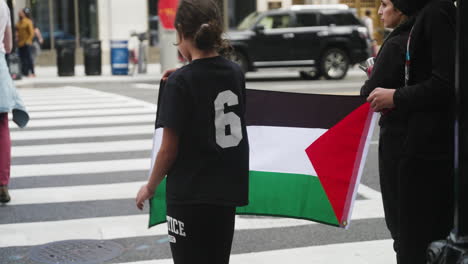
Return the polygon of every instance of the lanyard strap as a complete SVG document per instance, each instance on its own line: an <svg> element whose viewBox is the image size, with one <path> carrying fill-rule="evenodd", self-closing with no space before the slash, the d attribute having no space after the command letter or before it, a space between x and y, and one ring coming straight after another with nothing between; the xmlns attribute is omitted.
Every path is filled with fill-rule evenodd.
<svg viewBox="0 0 468 264"><path fill-rule="evenodd" d="M413 26L410 32L407 43L406 59L405 68L405 86L408 86L410 74L410 68L411 62L410 49L411 39L414 27L415 26Z"/></svg>

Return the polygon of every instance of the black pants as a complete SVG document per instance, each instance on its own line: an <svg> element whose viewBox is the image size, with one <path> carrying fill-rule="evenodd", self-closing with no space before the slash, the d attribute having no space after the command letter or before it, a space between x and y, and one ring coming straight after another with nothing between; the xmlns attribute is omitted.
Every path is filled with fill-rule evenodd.
<svg viewBox="0 0 468 264"><path fill-rule="evenodd" d="M167 204L167 220L170 246L173 258L175 264L192 264L196 263L211 264L228 264L230 255L234 231L235 217L235 207L231 206L199 205L179 205Z"/></svg>
<svg viewBox="0 0 468 264"><path fill-rule="evenodd" d="M394 248L395 252L398 252L399 209L400 196L398 174L399 162L402 155L402 145L404 144L405 136L405 129L394 124L387 124L381 126L379 140L379 168L380 182L385 218L386 223L389 230L394 241Z"/></svg>
<svg viewBox="0 0 468 264"><path fill-rule="evenodd" d="M35 74L34 70L34 66L32 56L31 49L31 45L26 45L24 46L19 48L19 55L21 60L22 68L22 73L24 76L28 76L31 72L31 74Z"/></svg>
<svg viewBox="0 0 468 264"><path fill-rule="evenodd" d="M453 160L439 157L427 157L421 158L412 156L402 158L400 168L400 181L399 185L401 204L400 202L399 241L399 245L398 264L426 264L426 251L431 242L438 240L445 240L453 227L453 200Z"/></svg>

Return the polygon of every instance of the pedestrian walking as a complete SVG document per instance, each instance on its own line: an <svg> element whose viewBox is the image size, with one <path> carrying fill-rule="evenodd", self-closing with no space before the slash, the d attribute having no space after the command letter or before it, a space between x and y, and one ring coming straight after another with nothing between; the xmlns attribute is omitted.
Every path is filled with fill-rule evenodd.
<svg viewBox="0 0 468 264"><path fill-rule="evenodd" d="M24 127L27 123L29 119L28 115L20 98L17 93L10 75L5 58L5 54L11 52L12 48L12 40L11 19L9 9L5 1L1 0L0 3L0 203L5 203L9 202L11 198L8 191L8 186L10 178L11 154L11 143L9 129L8 113L13 110L13 119L19 127Z"/></svg>
<svg viewBox="0 0 468 264"><path fill-rule="evenodd" d="M131 33L130 38L128 42L129 60L130 66L129 75L134 75L137 71L138 64L139 62L138 57L139 59L139 43L138 34L134 31L132 32Z"/></svg>
<svg viewBox="0 0 468 264"><path fill-rule="evenodd" d="M398 89L375 88L368 98L373 109L380 112L393 107L406 113L406 129L404 142L400 145L401 155L398 166L399 213L398 264L426 264L426 249L432 241L445 239L453 226L453 179L454 145L454 108L455 24L456 8L451 0L436 0L428 1L400 0L421 9L409 36L405 65L406 84Z"/></svg>
<svg viewBox="0 0 468 264"><path fill-rule="evenodd" d="M368 29L369 37L372 41L374 38L374 24L373 20L371 16L371 11L366 9L364 18L362 20L367 29Z"/></svg>
<svg viewBox="0 0 468 264"><path fill-rule="evenodd" d="M27 17L26 13L30 13L30 8L25 8L19 12L19 17L20 19L16 25L17 37L17 42L19 50L19 55L21 60L22 66L22 72L24 76L35 77L34 67L32 55L32 49L33 41L35 33L33 24L32 20Z"/></svg>
<svg viewBox="0 0 468 264"><path fill-rule="evenodd" d="M382 87L392 87L395 89L405 86L405 61L408 38L416 18L415 16L416 10L407 5L406 2L399 0L382 0L378 11L385 28L394 29L385 40L377 56L369 78L361 88L361 95L368 96L375 88ZM394 241L394 250L398 255L399 229L398 217L399 209L398 168L400 159L402 155L401 147L405 140L407 123L406 118L406 113L402 109L394 108L385 110L382 114L379 123L380 127L379 144L379 168L380 184L385 215L385 220L388 228Z"/></svg>
<svg viewBox="0 0 468 264"><path fill-rule="evenodd" d="M31 47L31 52L33 68L35 68L37 58L41 52L41 45L44 43L41 31L37 25L34 21L31 14L30 9L24 9L26 17L30 19L32 21L34 30L34 36Z"/></svg>
<svg viewBox="0 0 468 264"><path fill-rule="evenodd" d="M245 81L243 72L238 65L219 55L218 50L224 49L226 45L222 37L222 20L220 10L213 0L182 0L179 5L175 20L179 51L190 63L172 73L167 80L160 101L156 126L163 128L162 142L148 183L141 188L136 199L137 208L142 209L144 201L152 197L156 188L167 173L166 190L167 214L170 246L175 264L195 263L222 264L229 263L234 227L236 206L245 206L248 202L249 148L244 116L245 112Z"/></svg>

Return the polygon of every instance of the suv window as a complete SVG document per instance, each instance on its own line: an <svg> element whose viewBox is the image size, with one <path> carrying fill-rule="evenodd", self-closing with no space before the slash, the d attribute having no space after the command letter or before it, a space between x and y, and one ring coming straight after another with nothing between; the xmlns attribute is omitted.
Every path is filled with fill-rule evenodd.
<svg viewBox="0 0 468 264"><path fill-rule="evenodd" d="M296 27L312 27L317 26L319 25L318 20L318 15L315 13L299 13L296 15L297 21Z"/></svg>
<svg viewBox="0 0 468 264"><path fill-rule="evenodd" d="M361 23L353 14L349 13L327 13L329 14L324 14L321 16L320 23L322 25L327 25L334 24L338 26L359 25L361 25Z"/></svg>
<svg viewBox="0 0 468 264"><path fill-rule="evenodd" d="M286 14L282 14L284 15L271 15L263 17L259 22L258 25L262 25L267 29L286 28L290 26L290 15Z"/></svg>

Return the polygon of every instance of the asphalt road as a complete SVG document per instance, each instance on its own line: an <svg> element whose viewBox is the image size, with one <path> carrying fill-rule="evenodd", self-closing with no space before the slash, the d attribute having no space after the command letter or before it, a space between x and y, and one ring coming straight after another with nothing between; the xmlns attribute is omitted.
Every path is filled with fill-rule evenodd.
<svg viewBox="0 0 468 264"><path fill-rule="evenodd" d="M122 255L104 263L172 263L164 225L146 230L147 211L140 212L134 208L134 195L137 189L147 178L146 169L150 152L152 119L154 113L158 84L153 83L113 84L88 84L77 87L22 88L21 92L30 109L33 120L27 130L12 129L13 151L11 191L13 199L11 204L0 206L0 264L25 264L38 263L31 258L31 250L38 245L57 241L88 238L117 242L123 247ZM231 263L282 263L289 261L296 263L374 263L395 264L389 234L385 226L380 198L377 164L377 141L378 127L374 132L361 182L351 225L348 230L297 220L238 216ZM247 74L247 88L309 93L340 94L356 95L366 77L355 69L346 79L338 81L316 80L301 80L296 72L272 71Z"/></svg>

